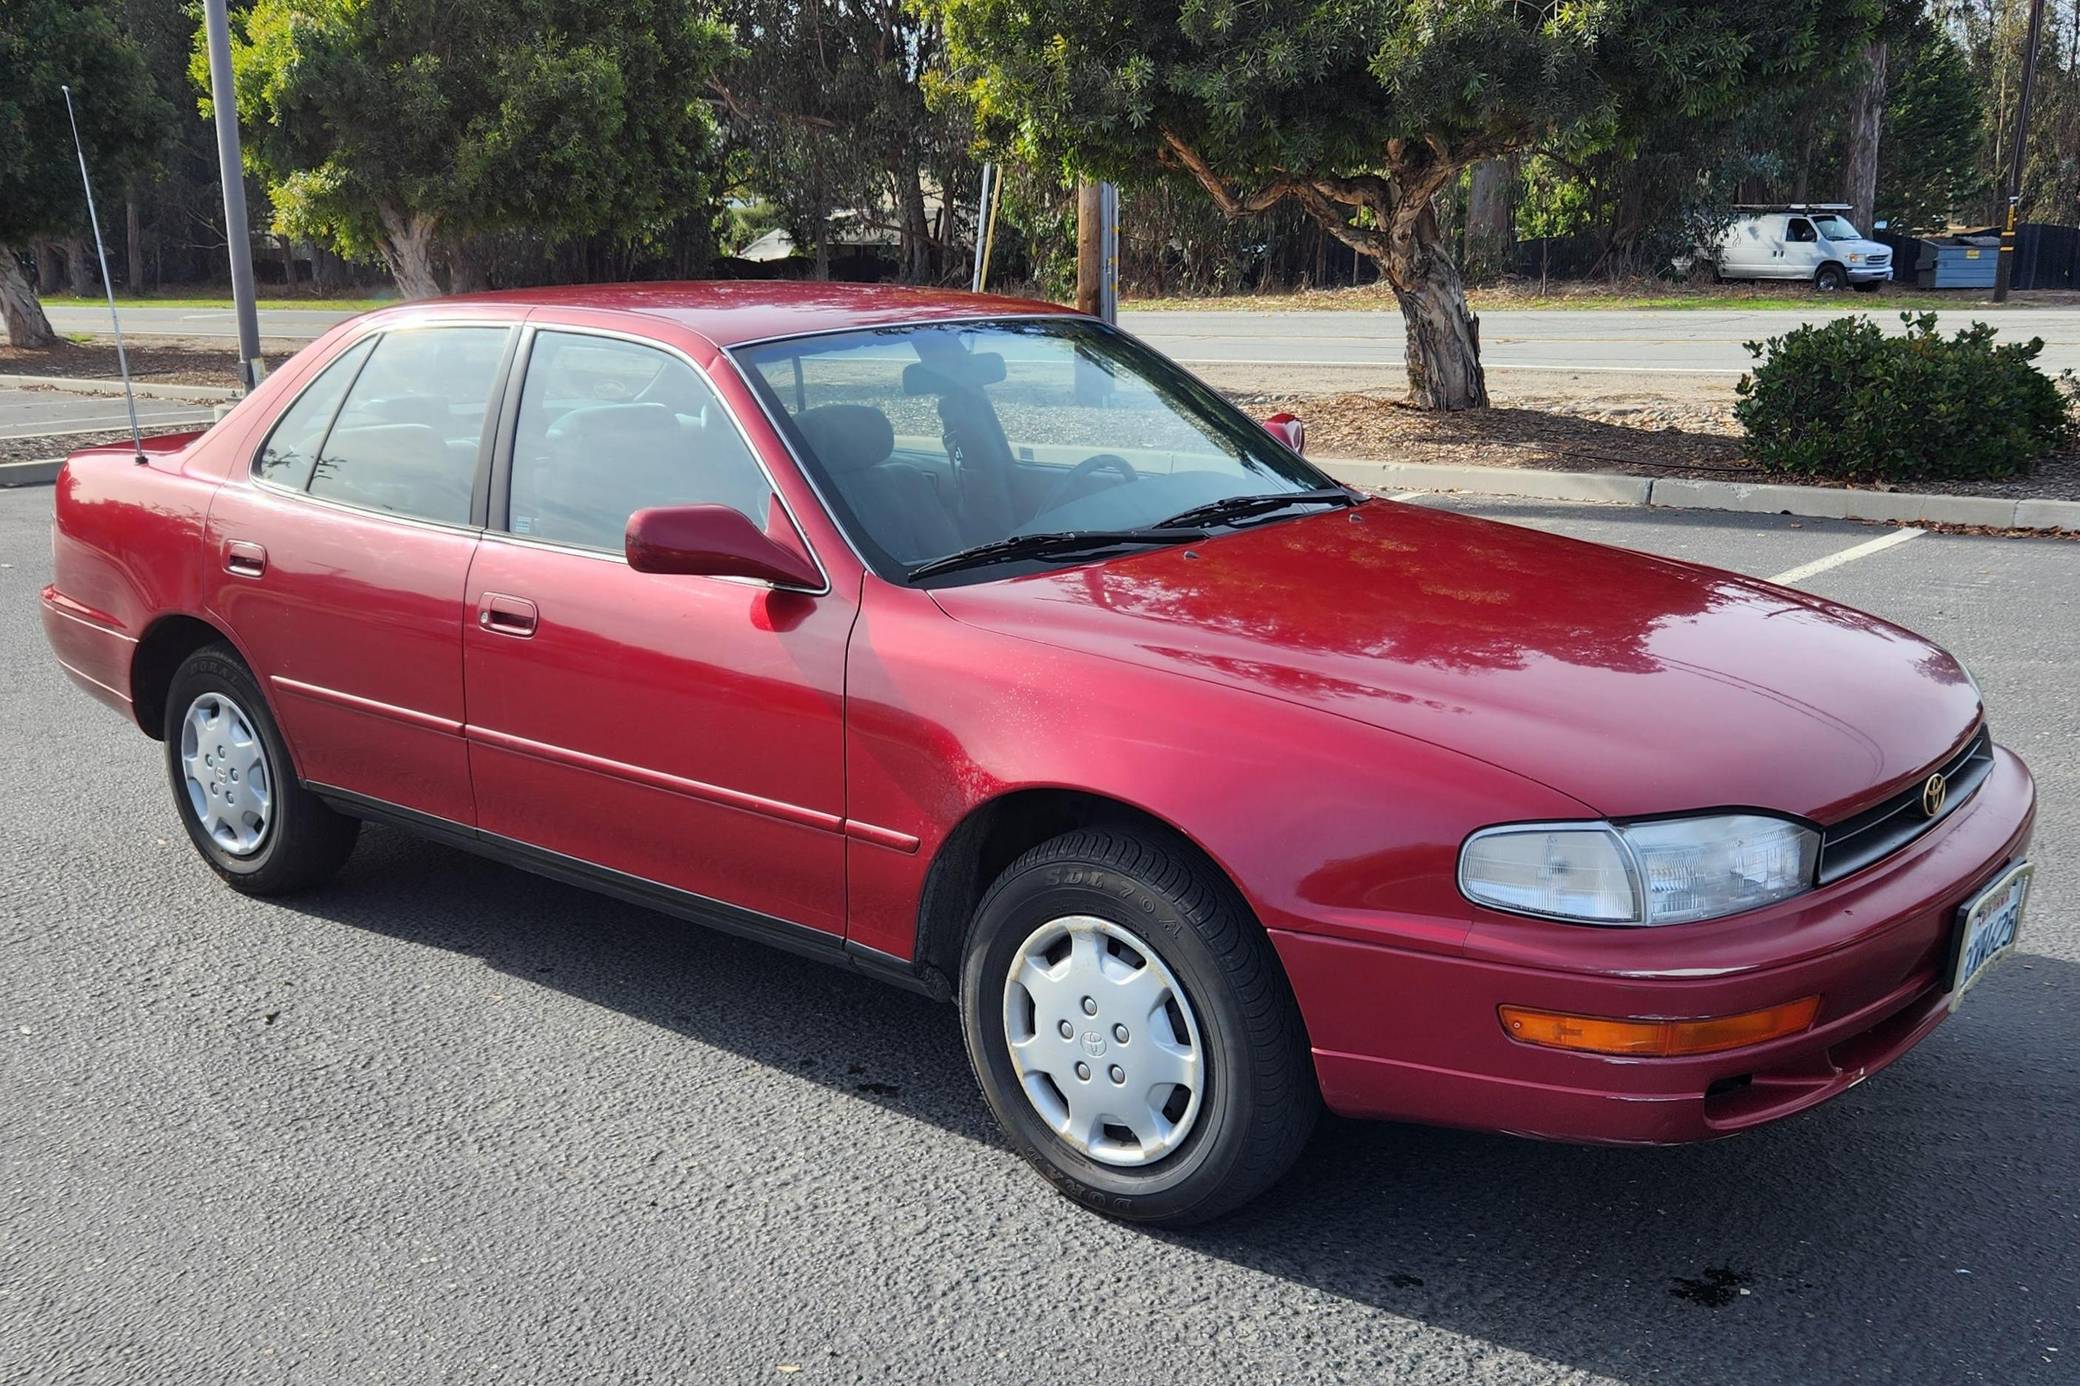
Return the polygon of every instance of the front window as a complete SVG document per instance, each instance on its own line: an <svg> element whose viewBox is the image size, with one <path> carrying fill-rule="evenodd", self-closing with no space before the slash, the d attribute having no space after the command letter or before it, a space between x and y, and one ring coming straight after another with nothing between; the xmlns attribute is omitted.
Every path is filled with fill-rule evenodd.
<svg viewBox="0 0 2080 1386"><path fill-rule="evenodd" d="M876 572L903 581L924 564L1022 536L1143 534L1213 501L1326 491L1335 485L1203 385L1117 331L1086 319L1036 318L971 323L906 325L779 341L735 352L774 415L791 425L793 441L821 491ZM1064 550L1042 556L1021 550L974 565L972 577L998 577L1107 552ZM1251 515L1249 523L1267 522L1333 502L1317 501Z"/></svg>
<svg viewBox="0 0 2080 1386"><path fill-rule="evenodd" d="M1862 239L1859 231L1843 217L1831 214L1817 217L1814 222L1814 227L1822 238L1832 241Z"/></svg>

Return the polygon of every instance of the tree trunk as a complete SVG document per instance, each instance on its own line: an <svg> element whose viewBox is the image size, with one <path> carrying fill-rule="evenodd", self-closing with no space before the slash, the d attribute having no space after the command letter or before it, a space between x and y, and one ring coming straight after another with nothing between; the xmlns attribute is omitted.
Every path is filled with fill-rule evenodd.
<svg viewBox="0 0 2080 1386"><path fill-rule="evenodd" d="M79 236L73 236L65 243L68 277L68 290L72 295L83 297L91 295L94 289L93 275L84 242Z"/></svg>
<svg viewBox="0 0 2080 1386"><path fill-rule="evenodd" d="M433 268L432 256L439 217L420 212L402 212L386 206L377 208L381 232L378 238L378 249L400 293L407 299L439 297L441 290Z"/></svg>
<svg viewBox="0 0 2080 1386"><path fill-rule="evenodd" d="M904 218L902 231L903 251L907 281L914 283L925 283L935 277L935 269L931 262L931 241L921 181L921 171L913 168L899 174L904 205Z"/></svg>
<svg viewBox="0 0 2080 1386"><path fill-rule="evenodd" d="M23 348L46 348L55 344L56 337L41 306L35 286L22 268L13 246L0 241L0 317L4 317L7 345Z"/></svg>
<svg viewBox="0 0 2080 1386"><path fill-rule="evenodd" d="M1512 267L1514 240L1510 195L1515 175L1511 160L1504 158L1482 160L1472 167L1465 239L1466 271L1478 279L1506 273Z"/></svg>
<svg viewBox="0 0 2080 1386"><path fill-rule="evenodd" d="M1864 54L1865 73L1855 92L1849 123L1846 163L1847 195L1853 207L1851 221L1865 234L1872 232L1881 130L1886 91L1888 50L1885 41L1869 43Z"/></svg>
<svg viewBox="0 0 2080 1386"><path fill-rule="evenodd" d="M57 293L61 283L59 269L61 251L53 241L39 239L31 244L36 264L36 289L40 295L49 295Z"/></svg>
<svg viewBox="0 0 2080 1386"><path fill-rule="evenodd" d="M1464 281L1446 251L1434 208L1427 200L1414 217L1396 217L1389 232L1389 252L1384 267L1404 319L1410 404L1422 409L1452 411L1486 407L1489 403L1479 352L1479 323L1467 304Z"/></svg>
<svg viewBox="0 0 2080 1386"><path fill-rule="evenodd" d="M141 294L145 287L145 264L141 217L137 199L134 192L126 195L125 207L127 268L127 290L132 294Z"/></svg>
<svg viewBox="0 0 2080 1386"><path fill-rule="evenodd" d="M446 258L449 274L449 291L454 294L486 292L491 285L476 244L472 239L465 239L447 247Z"/></svg>
<svg viewBox="0 0 2080 1386"><path fill-rule="evenodd" d="M293 239L286 235L281 235L276 237L283 269L285 290L293 290L296 282L296 269Z"/></svg>

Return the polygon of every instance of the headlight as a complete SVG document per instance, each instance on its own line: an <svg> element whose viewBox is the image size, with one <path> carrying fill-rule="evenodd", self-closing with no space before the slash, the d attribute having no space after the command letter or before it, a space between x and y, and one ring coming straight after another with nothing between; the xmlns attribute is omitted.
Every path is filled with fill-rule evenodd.
<svg viewBox="0 0 2080 1386"><path fill-rule="evenodd" d="M1734 814L1657 820L1621 825L1603 823L1508 825L1477 831L1461 849L1459 888L1472 901L1506 911L1574 922L1625 925L1665 925L1727 916L1797 895L1813 887L1819 848L1819 833L1791 820L1755 814Z"/></svg>
<svg viewBox="0 0 2080 1386"><path fill-rule="evenodd" d="M1848 262L1854 264L1860 264L1864 261L1865 257L1862 253L1852 253L1847 254Z"/></svg>

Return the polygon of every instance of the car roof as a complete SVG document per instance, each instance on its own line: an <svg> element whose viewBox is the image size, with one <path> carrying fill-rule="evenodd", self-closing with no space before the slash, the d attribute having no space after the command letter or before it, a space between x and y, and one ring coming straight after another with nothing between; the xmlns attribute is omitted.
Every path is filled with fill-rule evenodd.
<svg viewBox="0 0 2080 1386"><path fill-rule="evenodd" d="M726 347L762 340L872 326L993 317L1068 313L1074 310L1045 302L932 288L805 281L736 280L574 285L491 292L427 301L426 306L490 304L521 308L544 307L622 312L663 319Z"/></svg>

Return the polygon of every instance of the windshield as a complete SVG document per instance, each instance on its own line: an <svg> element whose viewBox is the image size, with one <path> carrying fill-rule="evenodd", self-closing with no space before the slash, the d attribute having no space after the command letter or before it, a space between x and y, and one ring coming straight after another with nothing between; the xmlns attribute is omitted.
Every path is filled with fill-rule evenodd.
<svg viewBox="0 0 2080 1386"><path fill-rule="evenodd" d="M1820 236L1829 240L1861 239L1860 233L1849 221L1837 215L1830 214L1815 217L1814 225Z"/></svg>
<svg viewBox="0 0 2080 1386"><path fill-rule="evenodd" d="M886 579L902 581L924 563L1021 535L1140 531L1218 499L1320 490L1335 485L1206 387L1125 335L1089 319L1034 318L889 327L778 341L734 352L776 419L785 419L813 480L867 560ZM1050 563L1088 561L1089 550L1039 554L1019 545L970 575L995 578ZM1273 520L1308 509L1270 510Z"/></svg>

